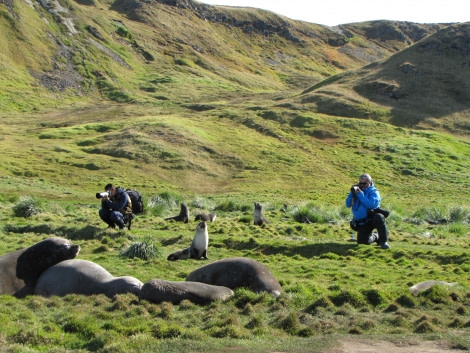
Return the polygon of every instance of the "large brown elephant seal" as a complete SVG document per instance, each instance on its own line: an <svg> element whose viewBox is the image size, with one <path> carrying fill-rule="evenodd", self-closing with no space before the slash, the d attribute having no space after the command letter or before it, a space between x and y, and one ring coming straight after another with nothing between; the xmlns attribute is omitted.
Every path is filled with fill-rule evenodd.
<svg viewBox="0 0 470 353"><path fill-rule="evenodd" d="M255 202L254 205L254 225L256 225L260 226L264 224L270 224L269 220L264 216L263 209L262 205L257 202Z"/></svg>
<svg viewBox="0 0 470 353"><path fill-rule="evenodd" d="M138 296L143 283L139 280L130 276L115 277L102 267L92 261L74 259L61 262L47 269L39 278L36 284L35 294L47 297L54 296L64 296L68 294L81 294L86 295L103 294L109 297L119 294L132 293Z"/></svg>
<svg viewBox="0 0 470 353"><path fill-rule="evenodd" d="M187 206L183 203L181 204L180 213L176 216L165 218L165 220L172 220L187 223L189 222L189 210Z"/></svg>
<svg viewBox="0 0 470 353"><path fill-rule="evenodd" d="M6 294L21 298L34 293L34 288L39 277L46 269L62 261L75 258L78 254L80 250L80 246L72 244L69 240L57 237L53 237L41 241L27 248L15 251L4 255L0 257L0 294Z"/></svg>
<svg viewBox="0 0 470 353"><path fill-rule="evenodd" d="M252 259L240 257L235 257L219 260L204 266L190 273L186 279L188 281L200 282L220 286L224 286L233 289L244 287L252 290L256 292L266 291L276 296L280 295L282 290L280 284L267 268L259 262Z"/></svg>
<svg viewBox="0 0 470 353"><path fill-rule="evenodd" d="M201 258L208 259L207 255L208 243L209 239L207 223L201 221L196 228L196 230L191 246L188 248L171 253L167 258L167 260L173 261L190 258L199 260Z"/></svg>
<svg viewBox="0 0 470 353"><path fill-rule="evenodd" d="M153 279L143 285L140 294L140 298L154 303L169 302L177 304L186 299L198 304L207 304L217 300L225 300L233 295L233 291L227 287L211 285L198 282L191 282L187 281L183 282L175 282L157 279Z"/></svg>

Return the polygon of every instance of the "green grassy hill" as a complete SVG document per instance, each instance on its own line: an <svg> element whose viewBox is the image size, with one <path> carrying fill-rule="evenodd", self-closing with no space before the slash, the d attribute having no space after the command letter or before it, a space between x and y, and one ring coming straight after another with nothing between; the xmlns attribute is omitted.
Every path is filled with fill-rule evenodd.
<svg viewBox="0 0 470 353"><path fill-rule="evenodd" d="M470 87L467 83L470 77L468 41L470 37L470 23L464 23L446 27L411 46L385 59L356 70L334 76L309 88L300 96L301 102L308 102L311 109L342 116L369 118L386 122L399 126L444 130L459 134L468 135L468 126Z"/></svg>
<svg viewBox="0 0 470 353"><path fill-rule="evenodd" d="M191 1L117 2L69 1L58 7L52 2L45 6L20 2L4 2L1 7L2 63L0 110L2 114L2 172L12 180L12 192L28 193L32 179L59 186L56 197L63 197L61 189L73 189L73 194L84 196L112 180L124 185L132 184L148 193L164 188L204 194L249 193L297 199L316 199L336 203L341 202L347 186L364 170L370 171L393 203L404 204L409 192L425 196L443 188L442 183L452 179L456 184L456 194L465 199L468 195L466 179L468 146L466 140L434 132L419 132L397 129L392 126L444 125L443 121L453 120L452 129L465 131L465 90L456 90L463 98L451 106L448 95L434 96L434 90L449 91L454 76L447 76L449 87L426 84L435 67L418 67L413 55L434 63L433 56L465 43L466 25L443 26L381 21L344 25L333 28L291 20L268 12L250 8L213 7ZM409 67L421 71L413 87L391 82L396 71L407 77L417 74L402 72ZM440 65L443 70L465 64L465 58L449 52L448 66ZM430 108L443 112L441 117L429 117ZM422 100L414 98L419 87L423 87ZM462 41L449 45L448 36ZM456 199L445 196L441 203Z"/></svg>
<svg viewBox="0 0 470 353"><path fill-rule="evenodd" d="M125 1L67 1L58 6L56 2L32 3L6 1L1 8L0 28L2 32L2 75L0 83L4 90L0 107L2 112L40 110L98 99L163 106L192 102L212 100L242 92L253 93L306 87L333 74L387 57L437 30L440 26L381 22L364 25L364 30L357 26L347 25L333 29L318 25L295 21L264 11L252 9L207 6L192 1L160 2ZM373 34L382 32L389 37L383 38Z"/></svg>

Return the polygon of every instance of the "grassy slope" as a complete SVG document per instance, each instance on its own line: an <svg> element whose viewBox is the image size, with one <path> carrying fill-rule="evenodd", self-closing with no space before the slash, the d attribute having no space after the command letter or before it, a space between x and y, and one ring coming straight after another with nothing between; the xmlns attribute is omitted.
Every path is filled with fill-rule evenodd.
<svg viewBox="0 0 470 353"><path fill-rule="evenodd" d="M225 109L215 109L205 113L148 115L122 107L118 109L102 105L91 109L30 117L4 119L5 133L0 145L3 157L1 162L4 175L13 180L8 187L9 192L24 194L35 193L36 185L24 188L22 180L43 180L58 186L54 196L63 198L62 191L66 187L82 200L86 199L110 180L125 185L133 185L148 194L167 187L188 194L252 193L265 200L301 199L340 204L348 187L363 170L370 170L384 194L384 202L397 207L416 208L422 205L463 205L468 198L468 143L453 137L435 132L414 132L368 121L309 114L295 115L276 113L269 109L246 113L235 112L229 117ZM99 121L94 120L94 112L100 115ZM44 196L50 193L49 187L45 187ZM410 194L420 199L410 201ZM374 130L373 135L363 133Z"/></svg>
<svg viewBox="0 0 470 353"><path fill-rule="evenodd" d="M211 237L209 253L211 260L233 256L248 256L265 263L281 282L286 294L277 299L240 290L230 302L201 307L187 303L180 306L138 303L133 296L53 299L1 297L0 340L5 351L175 351L240 350L327 351L337 338L350 333L404 340L416 333L420 339L444 338L455 347L468 348L469 255L468 241L469 145L465 138L437 132L411 130L369 120L339 117L317 113L310 105L287 99L323 77L361 65L358 58L317 41L300 48L279 37L247 36L240 30L193 18L190 11L158 5L144 9L152 27L108 8L108 2L87 6L71 3L82 34L70 37L42 10L37 10L51 21L47 30L74 50L70 61L83 76L81 96L75 87L61 92L47 90L33 82L24 69L51 70L59 46L36 39L46 31L43 24L24 2L14 2L15 10L42 30L32 34L29 27L3 33L21 38L17 45L24 50L30 46L47 56L36 61L27 55L2 57L1 86L8 88L1 100L0 181L3 190L0 200L0 254L12 251L53 235L68 237L83 246L80 257L99 263L115 275L133 275L144 281L154 278L182 280L203 262L196 261L167 262L167 253L186 247L193 237L195 222L186 225L165 222L163 218L178 211L178 204L159 210L149 204L147 213L138 217L130 234L106 231L97 216L98 204L94 196L109 181L141 190L147 202L165 191L179 196L190 205L191 215L233 202L234 210L217 209L218 219L209 226ZM371 171L384 198L384 205L394 211L389 219L392 249L388 252L349 242L348 213L342 205L349 186L362 171ZM159 249L157 258L147 261L123 258L119 253L134 241L150 239ZM440 279L461 284L453 289L439 288L415 299L408 294L408 286L425 279ZM23 196L33 196L40 204L40 213L30 218L14 217L13 210ZM97 26L104 41L126 64L89 42L85 25ZM262 228L251 226L252 202L261 201L272 224ZM306 207L312 216L325 217L312 225L293 221L294 210ZM449 225L430 226L424 220L455 216L461 212L463 216ZM365 36L356 29L356 37L347 44L351 50L365 47ZM116 26L123 23L135 42L116 34ZM298 24L296 34L320 28L306 24ZM153 53L155 60L146 62L138 47ZM1 26L12 17L2 5ZM241 18L253 15L253 10L232 11ZM356 94L339 86L337 91L350 97ZM69 61L58 55L55 61L60 67ZM287 215L278 211L285 202L289 206ZM204 55L192 47L204 48Z"/></svg>
<svg viewBox="0 0 470 353"><path fill-rule="evenodd" d="M354 71L331 78L304 91L302 98L303 102L314 102L319 111L332 112L339 115L360 116L389 122L394 125L438 129L468 135L468 116L469 112L468 99L470 92L467 83L470 73L468 64L469 54L466 44L470 35L470 24L464 23L445 28L413 45L383 60Z"/></svg>
<svg viewBox="0 0 470 353"><path fill-rule="evenodd" d="M148 351L200 351L202 343L209 346L208 352L235 346L240 351L282 350L288 352L312 351L327 352L337 339L347 334L353 334L411 343L413 339L443 339L453 346L468 349L470 343L465 332L470 320L468 312L469 288L468 273L469 269L468 224L460 222L442 226L430 226L421 221L428 216L422 214L411 222L395 211L389 218L392 249L385 252L373 246L358 246L348 241L347 212L341 215L324 208L315 212L331 218L329 223L300 224L290 217L298 204L290 204L287 213L279 212L280 205L265 202L266 214L272 223L267 227L252 226L250 197L231 198L241 208L237 211L217 210L218 218L209 225L210 239L209 256L211 261L233 256L243 256L257 259L265 264L281 282L285 294L277 299L240 290L228 302L199 307L188 302L178 305L138 302L134 296L119 296L115 298L70 296L66 298L32 298L19 300L6 296L0 297L0 335L4 348L24 352L29 349L131 352ZM145 281L155 278L179 281L206 262L194 260L169 262L165 259L169 253L187 246L191 240L196 223L183 224L164 221L163 217L177 212L177 207L164 209L161 215L155 215L153 207L147 207L147 213L138 217L131 232L127 234L104 230L96 214L99 206L95 203L57 202L42 200L40 213L27 219L12 216L12 208L17 202L2 201L0 216L6 227L0 234L2 253L29 245L46 236L57 235L72 239L83 247L79 257L93 261L103 266L116 276L131 275ZM158 251L156 258L147 261L124 258L119 254L136 241L147 241L155 245ZM437 288L416 298L409 294L408 287L420 281L436 279L460 283L455 289ZM226 198L200 197L186 199L192 214L216 208L225 202Z"/></svg>
<svg viewBox="0 0 470 353"><path fill-rule="evenodd" d="M305 87L332 74L382 58L406 47L408 43L393 40L377 45L378 39L369 40L374 49L374 56L363 55L365 39L364 34L349 26L345 27L353 37L349 41L344 35L322 26L294 21L266 12L249 9L214 8L211 12L214 16L225 16L238 23L256 20L275 28L282 26L302 42L296 43L278 34L264 35L262 29L247 35L243 27L202 20L192 10L165 5L158 2L136 6L132 1L96 2L91 5L81 5L73 1L63 4L69 11L63 16L72 19L78 34L70 35L64 25L58 25L52 16L37 4L33 9L26 3L14 2L11 10L2 5L3 14L0 23L5 48L18 48L5 52L8 65L2 78L2 86L12 86L12 91L21 90L26 98L34 95L40 99L35 100L9 95L2 100L2 111L42 109L68 103L72 100L96 97L95 82L99 85L102 97L125 101L131 100L158 105L188 101L203 101L222 94L243 91L278 90L290 87ZM45 73L51 77L65 72L68 65L72 65L83 78L76 86L54 94L33 84L26 68L38 74ZM95 29L99 37L91 35L90 28ZM338 42L344 45L334 46L327 44ZM27 23L34 23L34 27L27 27ZM173 85L160 85L169 81ZM422 26L425 32L432 29ZM77 90L83 94L77 98ZM55 100L60 95L61 101Z"/></svg>

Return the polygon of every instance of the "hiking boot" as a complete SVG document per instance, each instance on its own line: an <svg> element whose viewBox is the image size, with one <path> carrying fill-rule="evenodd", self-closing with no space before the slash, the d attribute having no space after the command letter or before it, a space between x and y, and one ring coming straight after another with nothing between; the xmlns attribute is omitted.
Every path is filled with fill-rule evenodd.
<svg viewBox="0 0 470 353"><path fill-rule="evenodd" d="M383 249L389 249L390 247L388 243L386 242L382 242L381 244L380 242L380 247Z"/></svg>

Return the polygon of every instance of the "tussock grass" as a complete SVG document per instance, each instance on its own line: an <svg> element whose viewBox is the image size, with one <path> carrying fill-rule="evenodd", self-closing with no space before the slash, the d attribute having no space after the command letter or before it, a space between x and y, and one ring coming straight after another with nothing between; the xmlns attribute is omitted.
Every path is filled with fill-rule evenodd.
<svg viewBox="0 0 470 353"><path fill-rule="evenodd" d="M162 216L167 209L180 209L180 204L184 202L184 200L182 196L176 193L168 192L163 192L159 194L150 198L147 209L154 215L158 216Z"/></svg>
<svg viewBox="0 0 470 353"><path fill-rule="evenodd" d="M13 208L13 212L16 217L22 217L27 218L32 216L40 212L40 206L37 200L32 197L23 197Z"/></svg>
<svg viewBox="0 0 470 353"><path fill-rule="evenodd" d="M452 235L427 237L419 235L429 231L445 233L446 225L427 225L424 219L417 224L411 222L409 231L397 231L397 226L407 221L388 217L392 249L384 251L374 246L359 246L348 241L350 232L341 207L329 209L310 201L309 205L324 218L333 216L333 221L307 224L298 222L293 215L279 211L277 205L266 203L266 214L272 223L264 228L238 221L241 214L252 218L252 209L242 211L240 207L219 209L217 221L208 224L210 237L209 256L211 260L235 256L252 257L264 263L279 280L283 288L283 294L277 298L265 293L255 293L245 289L237 289L234 296L225 302L216 302L208 306L199 306L187 301L179 305L142 303L133 295L118 296L112 300L103 296L86 297L74 295L63 298L32 297L22 300L12 300L7 296L0 297L2 301L0 319L8 314L10 325L1 325L6 344L45 347L72 347L95 351L110 349L121 351L135 351L140 344L156 349L170 340L182 351L197 349L197 341L208 342L215 338L221 346L250 342L247 346L257 351L274 339L278 344L305 344L307 339L318 339L321 335L344 334L373 335L389 334L402 335L420 335L430 333L450 333L451 328L462 327L469 321L466 306L470 297L468 275L470 267L466 237ZM132 275L144 282L153 278L181 281L189 272L204 264L191 260L171 263L166 260L167 253L189 246L196 224L169 223L151 212L138 216L131 231L127 233L104 229L96 213L97 208L91 208L60 207L45 207L43 212L29 217L26 225L24 218L13 217L0 234L3 252L25 246L50 235L59 235L71 238L83 247L78 257L99 263L114 275ZM459 283L459 287L436 286L413 297L407 288L421 280L438 279ZM96 230L93 236L84 236L74 228L66 229L62 219L69 219L76 229L91 227ZM185 196L187 204L205 204L199 195ZM176 192L163 193L162 199L179 200L184 196ZM10 322L11 317L26 314L30 319ZM470 347L466 339L457 335L455 339L464 347ZM300 209L305 203L290 202L288 209ZM453 221L461 227L469 234L469 225L461 221ZM234 205L248 204L245 199L233 197ZM9 214L9 207L1 207L2 218ZM123 249L132 251L133 257L122 256ZM153 256L144 257L150 249L158 249ZM426 218L430 212L420 212L420 217ZM166 213L173 207L165 204ZM34 322L34 331L28 324Z"/></svg>
<svg viewBox="0 0 470 353"><path fill-rule="evenodd" d="M126 249L121 252L122 256L133 258L137 257L143 260L150 260L158 256L159 250L154 243L152 239L149 236L148 238L140 241L136 241L132 242L130 246Z"/></svg>

